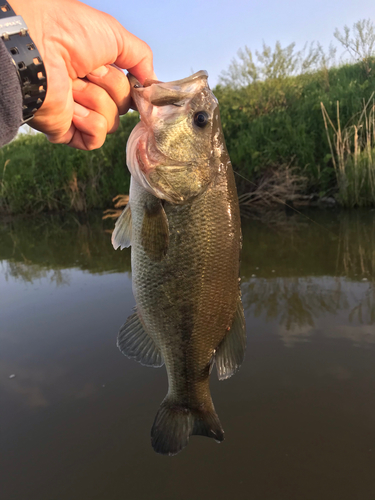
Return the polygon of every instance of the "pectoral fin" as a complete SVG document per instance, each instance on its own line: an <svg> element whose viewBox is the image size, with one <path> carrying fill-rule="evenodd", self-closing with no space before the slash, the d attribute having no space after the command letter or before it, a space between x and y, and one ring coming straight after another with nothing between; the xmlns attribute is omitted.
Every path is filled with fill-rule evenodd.
<svg viewBox="0 0 375 500"><path fill-rule="evenodd" d="M153 261L160 261L163 259L167 252L169 244L169 229L167 217L163 207L161 201L155 198L153 202L149 203L145 206L141 232L141 242L143 247L149 258Z"/></svg>
<svg viewBox="0 0 375 500"><path fill-rule="evenodd" d="M121 328L118 334L117 345L121 352L126 356L140 362L143 366L160 367L165 363L159 348L145 330L141 322L137 312L128 318L125 324Z"/></svg>
<svg viewBox="0 0 375 500"><path fill-rule="evenodd" d="M128 204L120 216L117 220L115 226L112 236L112 244L115 250L119 247L122 249L131 246L132 221L130 204Z"/></svg>
<svg viewBox="0 0 375 500"><path fill-rule="evenodd" d="M244 356L246 348L246 330L244 312L240 295L238 298L236 313L231 328L224 339L219 346L216 353L215 358L218 376L219 380L223 380L232 376L241 366Z"/></svg>

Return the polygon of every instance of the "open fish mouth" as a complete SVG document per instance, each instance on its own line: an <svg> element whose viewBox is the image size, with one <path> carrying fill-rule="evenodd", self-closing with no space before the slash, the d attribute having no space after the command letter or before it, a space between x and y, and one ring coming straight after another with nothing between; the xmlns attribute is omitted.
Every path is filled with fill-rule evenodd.
<svg viewBox="0 0 375 500"><path fill-rule="evenodd" d="M201 70L186 78L169 82L163 82L156 80L146 79L143 86L135 76L130 73L127 74L130 86L132 99L133 103L131 107L139 112L142 120L147 122L152 115L159 114L163 114L162 110L156 109L166 106L172 106L180 107L184 106L186 100L190 99L207 85L208 74L205 70ZM150 105L154 108L150 110Z"/></svg>
<svg viewBox="0 0 375 500"><path fill-rule="evenodd" d="M159 106L177 104L185 97L194 93L197 91L197 82L204 80L204 86L209 74L204 70L200 70L192 75L182 79L169 82L163 82L156 80L146 79L143 85L142 85L135 76L130 73L126 74L129 80L132 96L136 109L140 111L137 106L137 99L136 95L143 92L145 88L155 87L149 91L150 97L149 102L155 106Z"/></svg>

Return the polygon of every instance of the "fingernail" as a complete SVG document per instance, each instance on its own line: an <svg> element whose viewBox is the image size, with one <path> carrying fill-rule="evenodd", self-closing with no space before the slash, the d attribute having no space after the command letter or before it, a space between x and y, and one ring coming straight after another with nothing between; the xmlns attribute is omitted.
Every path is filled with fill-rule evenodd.
<svg viewBox="0 0 375 500"><path fill-rule="evenodd" d="M92 71L90 74L91 75L95 77L103 77L108 73L109 69L107 66L102 66Z"/></svg>
<svg viewBox="0 0 375 500"><path fill-rule="evenodd" d="M77 103L74 103L74 115L78 116L79 117L83 117L83 118L88 116L90 112L91 111Z"/></svg>

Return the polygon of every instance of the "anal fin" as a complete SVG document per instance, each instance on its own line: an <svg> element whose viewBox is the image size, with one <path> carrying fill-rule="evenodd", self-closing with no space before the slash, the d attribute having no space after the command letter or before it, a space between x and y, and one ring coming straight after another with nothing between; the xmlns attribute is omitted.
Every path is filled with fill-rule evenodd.
<svg viewBox="0 0 375 500"><path fill-rule="evenodd" d="M118 333L117 346L124 355L139 362L144 366L159 367L163 366L164 362L163 357L159 348L154 341L145 330L141 322L137 312L129 316L129 317Z"/></svg>
<svg viewBox="0 0 375 500"><path fill-rule="evenodd" d="M231 328L217 349L215 357L217 372L219 380L223 380L230 377L240 368L245 354L246 346L246 330L244 312L241 298L239 295L235 316Z"/></svg>

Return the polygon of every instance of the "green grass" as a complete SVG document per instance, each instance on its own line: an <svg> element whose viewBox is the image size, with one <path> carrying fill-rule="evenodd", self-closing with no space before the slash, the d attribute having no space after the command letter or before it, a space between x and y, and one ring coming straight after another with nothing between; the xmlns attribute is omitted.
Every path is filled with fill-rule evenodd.
<svg viewBox="0 0 375 500"><path fill-rule="evenodd" d="M322 109L323 117L333 165L337 179L338 191L337 197L343 206L349 208L375 206L375 110L374 95L373 93L368 102L363 104L363 110L349 122L346 126L342 126L340 114L340 107L337 101L336 117L333 121L322 103Z"/></svg>
<svg viewBox="0 0 375 500"><path fill-rule="evenodd" d="M119 129L116 134L108 136L104 146L100 149L90 152L79 151L64 145L53 145L41 134L32 135L20 134L17 139L0 150L0 213L32 213L44 211L84 211L94 208L105 208L111 206L111 199L119 193L128 192L130 179L125 163L126 153L126 142L131 131L138 121L138 114L132 113L122 118Z"/></svg>

